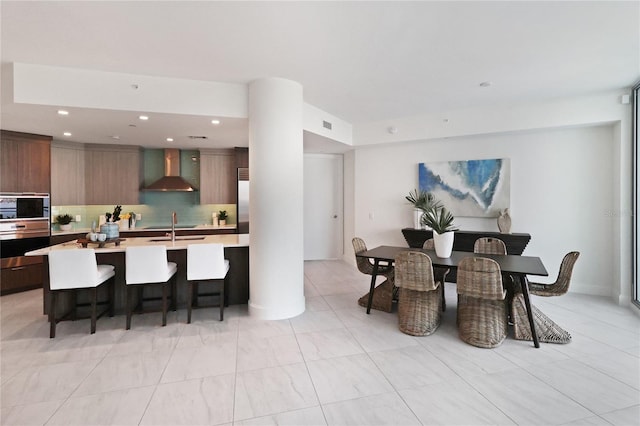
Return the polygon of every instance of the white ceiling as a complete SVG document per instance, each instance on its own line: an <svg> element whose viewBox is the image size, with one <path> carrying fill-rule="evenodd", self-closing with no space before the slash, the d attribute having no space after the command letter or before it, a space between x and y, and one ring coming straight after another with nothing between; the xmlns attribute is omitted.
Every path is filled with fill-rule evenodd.
<svg viewBox="0 0 640 426"><path fill-rule="evenodd" d="M110 142L165 147L164 137L180 135L180 147L198 147L202 143L186 141L186 135L204 134L219 146L247 146L246 119L226 120L216 128L203 118L172 115L159 116L139 127L136 114L99 110L72 111L70 116L62 119L55 114L57 108L12 104L8 63L17 62L188 79L246 83L262 77L282 77L302 83L306 102L354 124L466 108L534 102L552 98L582 95L631 86L640 77L640 2L620 2L482 2L223 2L203 1L55 2L23 2L0 1L2 41L2 129L49 134L60 140L62 131L85 135L83 142L102 142L117 134L121 139ZM323 150L316 139L311 150ZM479 87L479 83L490 80L491 87Z"/></svg>

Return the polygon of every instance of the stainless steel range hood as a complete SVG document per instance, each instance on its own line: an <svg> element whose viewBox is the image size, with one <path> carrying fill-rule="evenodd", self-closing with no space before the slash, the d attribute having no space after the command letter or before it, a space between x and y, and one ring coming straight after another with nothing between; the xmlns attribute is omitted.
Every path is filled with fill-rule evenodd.
<svg viewBox="0 0 640 426"><path fill-rule="evenodd" d="M199 191L193 185L180 176L180 151L177 149L164 149L164 163L165 176L144 188L145 191L179 192L186 192Z"/></svg>

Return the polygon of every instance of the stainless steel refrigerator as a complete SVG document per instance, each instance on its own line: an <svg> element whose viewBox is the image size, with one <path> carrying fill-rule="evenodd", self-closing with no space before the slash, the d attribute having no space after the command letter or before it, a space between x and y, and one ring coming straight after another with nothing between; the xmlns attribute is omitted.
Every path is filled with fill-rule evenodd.
<svg viewBox="0 0 640 426"><path fill-rule="evenodd" d="M238 168L237 202L237 232L241 234L249 233L249 168Z"/></svg>

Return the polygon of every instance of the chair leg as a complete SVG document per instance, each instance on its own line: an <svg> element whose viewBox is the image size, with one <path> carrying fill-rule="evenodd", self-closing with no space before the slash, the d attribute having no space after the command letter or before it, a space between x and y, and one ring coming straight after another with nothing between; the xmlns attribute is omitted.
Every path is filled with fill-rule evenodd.
<svg viewBox="0 0 640 426"><path fill-rule="evenodd" d="M224 279L223 279L221 283L220 298L220 316L218 320L223 321L224 308L225 302L224 295L225 295L224 291L226 282L226 278Z"/></svg>
<svg viewBox="0 0 640 426"><path fill-rule="evenodd" d="M193 295L193 282L189 281L188 281L187 302L187 323L190 324L191 322L192 309Z"/></svg>
<svg viewBox="0 0 640 426"><path fill-rule="evenodd" d="M198 294L199 284L196 280L196 282L194 282L192 288L193 288L192 293L193 299L193 305L194 307L198 307Z"/></svg>
<svg viewBox="0 0 640 426"><path fill-rule="evenodd" d="M95 287L91 289L91 334L94 334L96 330L97 310L97 287Z"/></svg>
<svg viewBox="0 0 640 426"><path fill-rule="evenodd" d="M162 326L166 326L168 305L167 303L168 283L163 283L162 286Z"/></svg>
<svg viewBox="0 0 640 426"><path fill-rule="evenodd" d="M56 314L57 295L57 291L51 291L50 303L49 310L50 332L50 338L55 338L56 323L55 312Z"/></svg>
<svg viewBox="0 0 640 426"><path fill-rule="evenodd" d="M126 291L126 330L129 330L131 326L131 314L132 316L131 307L131 292L134 290L130 287L132 286L127 286Z"/></svg>
<svg viewBox="0 0 640 426"><path fill-rule="evenodd" d="M441 293L442 301L442 311L445 312L446 310L446 303L445 290L445 286L444 281L442 281L441 285L441 289L442 295Z"/></svg>

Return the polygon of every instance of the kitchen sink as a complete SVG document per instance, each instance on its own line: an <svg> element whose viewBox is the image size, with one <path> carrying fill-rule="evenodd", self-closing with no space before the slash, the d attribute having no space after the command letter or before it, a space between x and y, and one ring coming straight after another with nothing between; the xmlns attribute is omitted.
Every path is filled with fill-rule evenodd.
<svg viewBox="0 0 640 426"><path fill-rule="evenodd" d="M206 237L202 236L176 236L175 239L176 241L193 240L202 240ZM167 237L161 237L155 238L148 240L151 242L160 242L171 241L171 237L169 236L165 236Z"/></svg>

